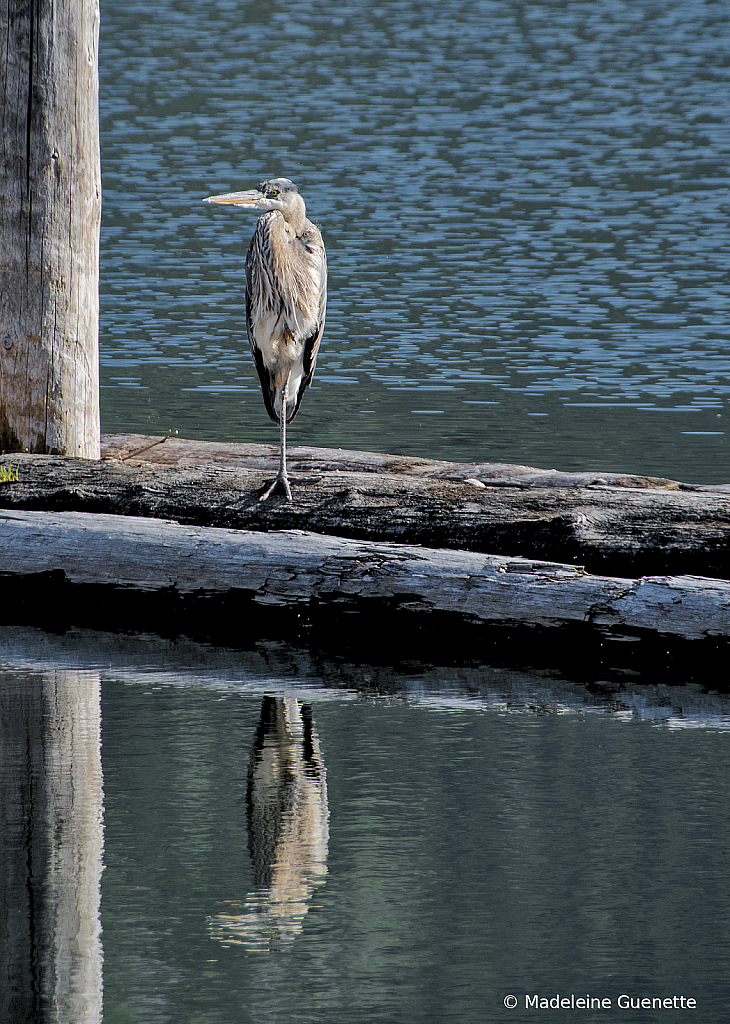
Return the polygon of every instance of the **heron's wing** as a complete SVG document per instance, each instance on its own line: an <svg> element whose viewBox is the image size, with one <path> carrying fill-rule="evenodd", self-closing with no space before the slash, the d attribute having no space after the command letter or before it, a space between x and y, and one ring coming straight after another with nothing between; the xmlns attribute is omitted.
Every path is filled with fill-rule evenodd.
<svg viewBox="0 0 730 1024"><path fill-rule="evenodd" d="M256 236L254 232L247 254L245 263L246 285L245 295L247 335L253 359L260 381L265 407L269 416L273 422L278 423L279 421L274 409L275 389L270 373L265 365L261 351L255 343L253 321L252 296L252 286L253 264L256 257L255 248Z"/></svg>
<svg viewBox="0 0 730 1024"><path fill-rule="evenodd" d="M325 248L319 231L312 225L311 243L308 238L305 244L309 252L317 259L319 266L320 284L318 302L318 314L316 327L304 341L303 364L304 374L296 398L296 402L290 420L294 418L299 408L305 389L311 382L315 371L316 361L325 325L327 294L327 265Z"/></svg>

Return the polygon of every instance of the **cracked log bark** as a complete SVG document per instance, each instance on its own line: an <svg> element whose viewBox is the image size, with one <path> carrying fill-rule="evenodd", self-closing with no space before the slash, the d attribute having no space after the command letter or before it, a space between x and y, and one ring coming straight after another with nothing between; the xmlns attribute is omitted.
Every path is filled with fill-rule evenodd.
<svg viewBox="0 0 730 1024"><path fill-rule="evenodd" d="M98 113L98 0L7 0L0 11L0 112L2 123L0 166L3 196L0 206L0 450L66 454L89 458L99 458L98 301L99 234L101 201Z"/></svg>
<svg viewBox="0 0 730 1024"><path fill-rule="evenodd" d="M35 588L52 577L62 585L57 598L62 601L87 588L94 604L103 606L105 591L152 595L158 610L175 597L200 601L218 595L234 595L238 602L237 629L244 635L250 609L271 608L305 613L312 605L341 606L359 610L375 605L388 605L393 629L399 612L456 614L481 623L514 622L553 626L581 623L610 627L614 631L651 631L676 637L730 637L730 583L693 577L651 577L635 580L593 576L571 566L460 551L436 550L417 546L358 541L293 531L271 534L186 526L165 521L105 515L5 511L0 514L0 563L7 590L25 579Z"/></svg>
<svg viewBox="0 0 730 1024"><path fill-rule="evenodd" d="M84 511L175 519L185 523L262 531L297 529L360 540L389 541L553 561L583 566L592 573L622 577L687 574L730 579L730 486L707 488L665 480L618 474L564 473L498 464L463 464L329 449L292 448L289 459L294 487L294 502L274 498L262 504L257 498L276 469L276 449L261 445L208 443L171 439L129 459L129 455L161 439L128 434L104 437L102 462L31 456L13 457L12 466L19 466L19 483L0 485L0 507Z"/></svg>

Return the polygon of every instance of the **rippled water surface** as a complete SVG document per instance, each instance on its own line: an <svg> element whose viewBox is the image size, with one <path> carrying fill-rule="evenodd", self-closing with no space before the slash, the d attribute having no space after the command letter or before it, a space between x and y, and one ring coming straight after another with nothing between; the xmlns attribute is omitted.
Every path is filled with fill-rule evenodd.
<svg viewBox="0 0 730 1024"><path fill-rule="evenodd" d="M572 2L275 2L271 3L105 0L102 6L101 88L104 213L102 236L102 429L180 432L183 437L277 442L261 400L243 329L243 258L253 223L243 212L202 206L206 194L253 186L266 176L282 173L296 181L325 237L331 270L328 320L314 387L294 425L290 441L449 458L522 462L547 468L621 470L716 482L730 480L725 429L730 383L727 345L729 293L730 19L726 3L697 0Z"/></svg>
<svg viewBox="0 0 730 1024"><path fill-rule="evenodd" d="M526 996L609 998L612 1008L552 1018L653 1024L686 1017L661 1009L619 1013L618 997L696 999L695 1020L726 1024L730 889L727 873L730 699L707 685L666 686L656 675L605 669L589 686L552 668L358 666L274 643L246 652L138 637L72 632L61 638L17 629L0 635L0 848L5 882L0 889L0 1007L3 1021L57 1020L61 1024L98 1024L101 1013L109 1024L254 1024L264 1021L413 1024L533 1021L544 1015L525 1007ZM504 1008L509 994L518 997L517 1009Z"/></svg>

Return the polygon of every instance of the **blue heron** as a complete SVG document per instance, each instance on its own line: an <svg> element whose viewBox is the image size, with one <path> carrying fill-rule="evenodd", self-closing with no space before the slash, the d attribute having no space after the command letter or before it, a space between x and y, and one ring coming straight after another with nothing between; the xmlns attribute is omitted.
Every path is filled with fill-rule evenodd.
<svg viewBox="0 0 730 1024"><path fill-rule="evenodd" d="M325 322L327 283L326 254L320 230L306 218L305 204L296 187L289 179L279 177L264 181L254 190L211 196L203 201L263 212L256 225L246 256L246 318L248 338L261 385L265 405L270 418L280 426L280 455L278 475L259 500L266 500L280 484L290 501L292 497L286 466L286 426L297 413L305 390L312 380Z"/></svg>

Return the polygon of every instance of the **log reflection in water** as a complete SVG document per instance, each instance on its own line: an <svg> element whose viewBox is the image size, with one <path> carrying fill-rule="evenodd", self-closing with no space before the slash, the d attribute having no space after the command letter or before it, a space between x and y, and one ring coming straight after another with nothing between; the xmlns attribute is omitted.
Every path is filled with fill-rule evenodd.
<svg viewBox="0 0 730 1024"><path fill-rule="evenodd" d="M102 1013L102 954L99 910L103 839L103 801L100 741L100 677L95 671L0 669L0 1020L5 1024L54 1022L58 1024L99 1024Z"/></svg>
<svg viewBox="0 0 730 1024"><path fill-rule="evenodd" d="M240 944L252 949L264 949L293 940L301 931L315 886L324 881L328 848L328 812L325 770L309 706L293 698L265 697L249 766L247 795L249 849L253 863L256 888L242 904L230 902L228 911L217 914L210 921L211 936L226 944Z"/></svg>

